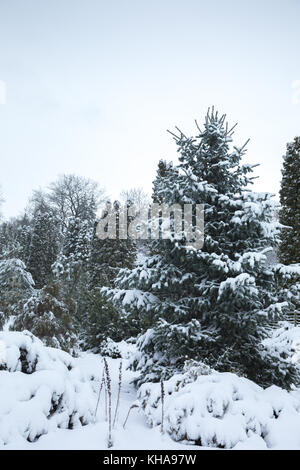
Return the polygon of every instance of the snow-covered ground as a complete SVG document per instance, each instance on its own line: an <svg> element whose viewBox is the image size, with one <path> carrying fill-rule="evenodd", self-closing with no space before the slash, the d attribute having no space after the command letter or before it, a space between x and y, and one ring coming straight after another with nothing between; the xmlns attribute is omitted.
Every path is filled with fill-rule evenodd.
<svg viewBox="0 0 300 470"><path fill-rule="evenodd" d="M152 429L147 426L144 416L135 409L131 411L125 430L123 429L123 425L130 406L136 398L136 392L130 382L133 373L127 372L124 376L123 388L121 392L119 416L117 424L113 432L113 449L135 449L190 449L194 450L195 446L188 446L176 443L167 435L162 436L158 426L156 429ZM108 423L105 419L104 406L104 396L102 396L98 413L96 423L92 424L72 430L65 429L55 431L43 436L36 443L30 443L23 440L19 440L12 444L5 446L6 449L73 449L92 450L103 449L107 449L108 433ZM109 366L112 373L113 405L116 403L116 393L118 386L118 377L119 359L108 359ZM100 370L103 368L100 358L93 355L85 354L80 361L81 366Z"/></svg>
<svg viewBox="0 0 300 470"><path fill-rule="evenodd" d="M32 374L24 374L17 370L13 372L0 371L0 401L4 401L0 410L0 437L7 435L7 416L12 415L9 421L14 420L14 435L10 436L9 443L0 445L0 449L4 450L25 449L84 449L88 450L107 449L108 433L108 423L105 416L105 400L103 391L101 396L95 423L88 424L74 429L58 429L57 427L52 431L50 426L49 431L34 442L29 442L21 436L25 411L31 415L27 417L29 426L43 417L35 404L29 405L34 399L27 395L26 385L28 381L36 375L35 381L40 379L41 386L39 396L41 406L45 406L46 394L51 388L64 387L57 373L58 369L63 370L62 364L58 365L60 354L65 360L68 355L50 348L41 348L38 340L37 347L39 356L43 353L41 368ZM113 431L113 449L195 449L195 446L189 446L174 442L168 435L161 436L159 428L151 429L147 424L142 412L132 409L125 430L123 427L129 408L136 399L136 391L131 383L134 373L126 369L127 359L123 359L123 376L118 417L116 425ZM97 394L103 371L103 361L101 357L93 354L84 353L77 359L72 359L74 378L70 378L70 383L75 382L76 388L89 378L96 377L91 386L95 391L92 402L92 410L96 410ZM113 408L114 414L117 395L120 359L107 358L112 380ZM21 334L7 333L0 335L0 342L20 345L22 340ZM12 351L13 348L7 348L10 364L17 358L16 350ZM54 367L49 364L49 358L45 357L47 352L55 356ZM123 355L128 357L131 348L123 342ZM14 391L10 388L11 383L7 376L14 376L15 386L19 389ZM86 401L83 406L89 408L90 402ZM68 378L64 375L63 382L68 382ZM18 401L17 391L21 392ZM46 363L47 371L43 370ZM91 393L86 388L86 393ZM1 351L3 357L3 345ZM4 397L5 391L8 395ZM39 388L35 385L35 390ZM23 405L23 410L19 407Z"/></svg>
<svg viewBox="0 0 300 470"><path fill-rule="evenodd" d="M165 382L165 433L161 435L161 403L160 384L146 384L141 388L138 397L132 382L136 374L125 367L135 346L123 342L119 345L123 358L123 372L119 411L116 425L113 431L113 449L198 450L223 444L225 448L244 449L300 449L300 393L296 390L290 393L275 387L264 390L252 382L232 374L223 374L208 370L197 371L192 365L190 370ZM52 348L45 348L38 339L18 333L0 333L0 437L2 450L23 449L107 449L108 437L108 424L105 411L105 395L102 390L96 419L93 418L103 371L103 360L100 356L84 352L75 360L67 354ZM112 416L114 414L117 397L120 359L107 358L111 377L112 395ZM175 442L178 436L184 438L185 433L197 441L201 440L203 447L186 442ZM123 425L129 409L138 398L141 407L131 410L125 429ZM26 347L28 353L25 361L18 360L18 353ZM74 425L72 430L67 428L70 414ZM56 397L57 406L53 409L53 396ZM25 367L29 373L24 373Z"/></svg>

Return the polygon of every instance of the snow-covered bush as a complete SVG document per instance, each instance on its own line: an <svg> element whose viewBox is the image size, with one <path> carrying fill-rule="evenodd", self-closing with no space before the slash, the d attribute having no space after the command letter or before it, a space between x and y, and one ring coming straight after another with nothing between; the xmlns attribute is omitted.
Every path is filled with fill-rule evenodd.
<svg viewBox="0 0 300 470"><path fill-rule="evenodd" d="M100 350L100 354L103 356L107 356L114 359L121 358L121 353L119 349L118 344L108 337L107 339L102 342L101 345Z"/></svg>
<svg viewBox="0 0 300 470"><path fill-rule="evenodd" d="M16 317L10 329L19 331L24 330L28 330L44 342L45 345L52 347L60 348L66 351L70 352L74 346L76 341L76 336L71 314L66 304L60 298L58 285L53 285L45 286L43 289L35 290L30 298L20 308L21 312Z"/></svg>
<svg viewBox="0 0 300 470"><path fill-rule="evenodd" d="M76 365L76 361L66 352L44 346L40 340L28 332L0 332L0 444L4 445L21 438L33 442L42 435L60 428L72 429L92 422L96 401L96 396L93 378L82 372Z"/></svg>
<svg viewBox="0 0 300 470"><path fill-rule="evenodd" d="M98 288L96 288L88 292L87 297L87 313L84 325L84 347L91 350L95 353L101 352L101 344L106 341L107 338L111 338L114 341L120 341L125 337L124 332L124 323L119 310L115 308L113 304L104 297L100 292Z"/></svg>
<svg viewBox="0 0 300 470"><path fill-rule="evenodd" d="M247 379L231 373L220 373L207 368L201 371L202 367L192 364L184 374L179 374L164 382L165 395L164 400L164 430L176 441L182 441L204 446L230 449L240 445L245 445L248 439L256 439L256 445L262 448L271 447L290 441L291 445L298 447L300 443L300 435L294 431L300 428L300 391L288 392L275 386L264 389ZM157 426L161 424L161 383L144 383L138 391L138 400L150 426Z"/></svg>

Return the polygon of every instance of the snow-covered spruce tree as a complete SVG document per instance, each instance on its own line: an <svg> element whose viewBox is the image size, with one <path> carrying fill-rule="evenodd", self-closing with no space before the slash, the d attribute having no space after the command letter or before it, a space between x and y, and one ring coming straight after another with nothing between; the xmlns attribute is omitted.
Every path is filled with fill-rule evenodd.
<svg viewBox="0 0 300 470"><path fill-rule="evenodd" d="M54 283L39 290L35 290L30 298L24 303L20 301L19 308L20 312L15 318L11 329L19 331L28 330L33 334L43 341L45 345L65 350L71 352L77 338L75 332L72 316L67 306L62 300L58 283Z"/></svg>
<svg viewBox="0 0 300 470"><path fill-rule="evenodd" d="M294 142L287 144L287 151L284 157L280 195L281 208L280 213L280 223L287 227L282 230L280 247L279 251L280 257L280 261L284 264L289 264L300 263L300 137L295 137Z"/></svg>
<svg viewBox="0 0 300 470"><path fill-rule="evenodd" d="M109 297L122 304L127 310L139 312L146 331L138 340L138 353L132 365L141 372L139 383L167 378L182 368L187 358L202 361L222 371L235 371L263 385L273 383L287 387L294 378L294 369L284 357L273 357L263 350L262 341L266 336L269 322L281 318L288 303L279 302L273 273L266 263L266 251L277 242L278 228L272 220L274 205L269 194L251 192L247 187L251 181L252 166L240 164L246 148L230 147L233 132L225 123L225 116L219 117L213 109L206 116L204 127L196 137L187 138L181 131L175 138L179 153L179 164L175 166L160 162L157 178L154 183L153 201L169 204L205 204L205 242L202 250L190 249L185 240L180 241L173 239L154 241L151 256L141 265L132 270L122 270L116 281L116 287L107 291Z"/></svg>
<svg viewBox="0 0 300 470"><path fill-rule="evenodd" d="M19 258L12 258L10 259L6 259L0 260L0 309L6 318L10 316L18 313L18 306L20 302L24 302L32 295L34 288L34 282L31 275L27 270L25 264Z"/></svg>

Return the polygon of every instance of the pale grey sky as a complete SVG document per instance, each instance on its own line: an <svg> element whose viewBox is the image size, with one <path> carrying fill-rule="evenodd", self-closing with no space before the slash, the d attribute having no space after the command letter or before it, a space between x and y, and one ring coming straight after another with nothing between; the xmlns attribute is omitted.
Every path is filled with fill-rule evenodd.
<svg viewBox="0 0 300 470"><path fill-rule="evenodd" d="M62 173L74 173L95 179L114 196L124 187L143 186L149 193L159 158L176 159L176 147L166 129L178 126L187 132L193 132L195 117L201 123L208 107L213 104L222 112L226 113L231 124L238 122L235 137L237 146L250 137L248 161L262 164L255 173L260 176L255 185L255 189L277 193L279 188L281 163L286 143L300 132L300 0L218 0L212 1L195 0L0 0L0 79L6 83L6 104L0 104L0 184L6 201L2 210L7 217L19 214L24 207L32 190L47 185Z"/></svg>

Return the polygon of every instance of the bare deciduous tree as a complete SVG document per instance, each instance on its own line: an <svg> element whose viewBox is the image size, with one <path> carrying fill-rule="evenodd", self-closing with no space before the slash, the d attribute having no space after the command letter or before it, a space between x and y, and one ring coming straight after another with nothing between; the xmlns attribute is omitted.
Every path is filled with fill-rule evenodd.
<svg viewBox="0 0 300 470"><path fill-rule="evenodd" d="M97 210L100 204L104 199L104 190L95 182L89 179L83 177L79 177L75 175L62 175L58 180L50 185L49 200L56 210L64 228L67 226L67 219L70 217L76 217L93 222L95 218Z"/></svg>
<svg viewBox="0 0 300 470"><path fill-rule="evenodd" d="M136 188L127 189L123 189L120 193L120 197L122 201L127 202L125 201L129 201L132 203L139 209L141 209L151 203L151 199L147 193L140 187L136 187Z"/></svg>

